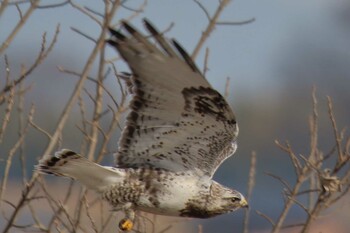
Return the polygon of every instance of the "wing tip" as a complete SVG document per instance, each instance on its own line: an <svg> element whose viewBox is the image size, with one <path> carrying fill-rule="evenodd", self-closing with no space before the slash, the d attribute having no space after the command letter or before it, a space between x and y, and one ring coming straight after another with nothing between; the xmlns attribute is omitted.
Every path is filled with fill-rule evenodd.
<svg viewBox="0 0 350 233"><path fill-rule="evenodd" d="M137 30L132 26L125 20L121 20L122 27L131 34L133 35L133 34L137 33Z"/></svg>
<svg viewBox="0 0 350 233"><path fill-rule="evenodd" d="M159 35L159 33L157 29L155 27L147 18L143 18L143 20L142 20L145 27L152 35Z"/></svg>
<svg viewBox="0 0 350 233"><path fill-rule="evenodd" d="M201 71L200 71L191 57L181 45L174 39L171 40L173 46L170 46L163 36L156 28L147 18L143 18L142 20L145 28L156 40L160 46L167 55L171 57L178 57L184 61L189 67L193 71L197 73L201 74ZM130 23L125 20L120 20L121 24L124 29L134 38L138 41L142 43L147 51L152 53L157 51L157 48L149 42L147 38L145 37L133 27ZM112 34L112 38L106 41L107 43L115 47L120 47L121 42L127 42L129 38L119 31L112 28L109 28L110 33ZM135 46L131 46L131 44L128 46L131 47L135 50L139 50ZM175 51L173 50L177 50L177 54Z"/></svg>
<svg viewBox="0 0 350 233"><path fill-rule="evenodd" d="M112 37L114 37L119 40L124 41L127 39L126 36L119 31L116 30L110 27L109 28L109 32L111 33Z"/></svg>
<svg viewBox="0 0 350 233"><path fill-rule="evenodd" d="M180 44L176 39L173 39L171 40L173 44L176 49L180 54L183 59L194 72L201 73L200 71L191 57L186 51Z"/></svg>

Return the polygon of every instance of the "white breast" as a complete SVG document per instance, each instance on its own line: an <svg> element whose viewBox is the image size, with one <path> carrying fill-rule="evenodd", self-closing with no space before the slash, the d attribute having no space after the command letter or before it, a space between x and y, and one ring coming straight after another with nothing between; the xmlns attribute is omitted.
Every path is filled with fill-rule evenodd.
<svg viewBox="0 0 350 233"><path fill-rule="evenodd" d="M192 175L181 175L175 174L164 181L160 182L155 197L151 197L152 198L156 198L158 202L158 206L154 206L150 200L149 194L141 197L139 210L156 214L172 216L179 216L179 211L185 208L187 202L198 194L206 185L203 186L203 181L199 181L197 177Z"/></svg>

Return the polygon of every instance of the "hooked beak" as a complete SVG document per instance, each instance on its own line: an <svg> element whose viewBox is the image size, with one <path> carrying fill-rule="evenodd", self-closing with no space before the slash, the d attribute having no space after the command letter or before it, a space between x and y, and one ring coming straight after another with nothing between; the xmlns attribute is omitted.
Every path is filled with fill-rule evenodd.
<svg viewBox="0 0 350 233"><path fill-rule="evenodd" d="M240 202L241 207L244 208L248 208L249 206L249 205L246 199L243 197Z"/></svg>

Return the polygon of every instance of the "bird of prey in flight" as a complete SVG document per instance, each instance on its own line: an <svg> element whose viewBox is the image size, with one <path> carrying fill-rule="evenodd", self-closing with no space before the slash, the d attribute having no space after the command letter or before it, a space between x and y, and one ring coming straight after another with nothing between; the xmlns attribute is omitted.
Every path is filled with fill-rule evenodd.
<svg viewBox="0 0 350 233"><path fill-rule="evenodd" d="M122 27L127 34L111 29L111 37L107 42L116 49L129 66L132 73L128 81L133 97L130 103L130 112L127 117L126 125L121 136L114 166L110 167L100 165L88 160L82 155L67 149L56 152L55 156L45 156L36 167L39 172L72 178L77 180L87 187L96 191L111 204L114 210L124 211L125 216L118 225L123 230L131 230L135 216L135 211L143 211L161 215L200 218L207 218L231 212L249 204L240 192L222 185L211 179L221 163L235 152L237 147L236 140L238 133L238 127L233 111L220 93L213 89L186 51L174 39L170 43L146 19L143 24L152 37L145 37L127 22L122 22Z"/></svg>

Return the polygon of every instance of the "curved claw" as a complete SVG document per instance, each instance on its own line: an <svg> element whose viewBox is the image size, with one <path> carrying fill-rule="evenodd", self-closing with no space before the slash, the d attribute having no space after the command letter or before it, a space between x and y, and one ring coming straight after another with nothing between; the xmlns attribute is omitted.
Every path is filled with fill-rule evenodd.
<svg viewBox="0 0 350 233"><path fill-rule="evenodd" d="M128 231L132 230L133 226L134 226L135 212L132 207L132 204L130 203L126 203L121 209L123 210L125 214L125 218L122 219L119 223L119 229L123 231Z"/></svg>
<svg viewBox="0 0 350 233"><path fill-rule="evenodd" d="M126 218L122 219L119 223L119 229L123 231L128 231L132 230L133 226L133 224L132 220L128 219L129 218Z"/></svg>

